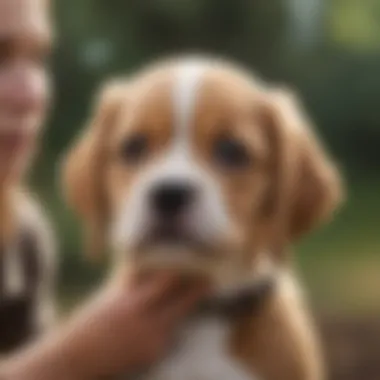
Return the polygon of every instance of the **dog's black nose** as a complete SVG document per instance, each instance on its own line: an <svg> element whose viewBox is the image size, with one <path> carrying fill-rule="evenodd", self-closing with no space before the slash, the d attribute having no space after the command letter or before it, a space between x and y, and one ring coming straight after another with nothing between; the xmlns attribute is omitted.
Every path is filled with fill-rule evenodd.
<svg viewBox="0 0 380 380"><path fill-rule="evenodd" d="M172 218L177 216L186 209L189 204L193 201L196 192L194 187L190 184L177 182L163 182L154 189L151 196L152 207L159 217Z"/></svg>

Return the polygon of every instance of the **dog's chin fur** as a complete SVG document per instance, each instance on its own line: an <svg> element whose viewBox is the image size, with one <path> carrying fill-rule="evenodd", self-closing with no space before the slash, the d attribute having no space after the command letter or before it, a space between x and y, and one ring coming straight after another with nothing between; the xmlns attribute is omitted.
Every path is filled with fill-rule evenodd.
<svg viewBox="0 0 380 380"><path fill-rule="evenodd" d="M167 248L159 248L159 249L143 253L143 254L128 255L126 266L136 272L160 272L171 273L186 277L188 276L206 279L216 285L220 284L221 273L224 272L223 268L227 266L223 261L213 258L201 257L203 258L194 257L194 253L184 248L182 249L176 249L175 252Z"/></svg>
<svg viewBox="0 0 380 380"><path fill-rule="evenodd" d="M241 283L246 283L252 280L260 270L255 270L262 267L263 261L263 255L258 255L252 254L256 250L252 248L247 248L247 243L243 236L242 232L237 229L233 229L222 241L202 244L194 246L189 246L185 244L166 242L148 245L142 244L142 247L130 248L123 248L121 244L114 244L116 267L121 263L126 263L127 267L137 271L149 272L156 271L166 271L186 276L196 276L209 281L218 289L233 288L237 287ZM248 255L252 258L258 256L256 260L251 259L252 265L248 266L243 257L248 256L243 253L248 250L252 253Z"/></svg>
<svg viewBox="0 0 380 380"><path fill-rule="evenodd" d="M166 246L142 252L124 253L124 260L118 260L119 263L123 262L124 266L135 273L153 273L162 272L174 274L188 278L197 279L208 282L213 288L217 294L229 293L246 286L253 285L262 278L270 277L275 278L278 274L275 266L269 255L265 253L256 256L256 260L252 262L252 266L248 267L241 261L236 260L236 253L224 256L220 256L214 255L206 256L204 252L198 253L185 248L173 247ZM124 278L129 276L122 270ZM228 257L235 257L235 260L228 260Z"/></svg>

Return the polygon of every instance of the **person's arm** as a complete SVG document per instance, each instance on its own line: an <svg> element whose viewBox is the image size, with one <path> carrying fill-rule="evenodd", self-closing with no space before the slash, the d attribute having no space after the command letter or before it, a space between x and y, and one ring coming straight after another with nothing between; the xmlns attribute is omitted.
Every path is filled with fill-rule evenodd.
<svg viewBox="0 0 380 380"><path fill-rule="evenodd" d="M39 380L43 379L66 380L91 380L87 377L83 377L77 369L70 365L60 351L64 352L64 346L57 335L54 337L50 337L51 341L39 341L23 351L8 358L3 360L0 364L0 380Z"/></svg>
<svg viewBox="0 0 380 380"><path fill-rule="evenodd" d="M125 373L131 374L152 363L163 354L176 327L205 292L204 285L195 285L179 291L174 279L170 281L165 277L148 280L144 284L132 283L127 290L120 288L105 292L89 303L60 329L52 332L41 341L3 362L0 368L0 380L95 380L102 376L110 376Z"/></svg>

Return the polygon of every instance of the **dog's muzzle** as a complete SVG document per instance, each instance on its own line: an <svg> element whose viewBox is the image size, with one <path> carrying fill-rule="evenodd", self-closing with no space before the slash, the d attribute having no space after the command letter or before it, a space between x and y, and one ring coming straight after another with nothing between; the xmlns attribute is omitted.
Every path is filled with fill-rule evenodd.
<svg viewBox="0 0 380 380"><path fill-rule="evenodd" d="M185 248L199 254L209 250L208 244L201 237L192 227L191 221L192 209L198 207L197 203L199 199L199 190L194 184L184 181L167 180L159 183L154 186L149 193L148 198L148 206L151 222L141 242L140 247L143 251L153 247L168 247Z"/></svg>

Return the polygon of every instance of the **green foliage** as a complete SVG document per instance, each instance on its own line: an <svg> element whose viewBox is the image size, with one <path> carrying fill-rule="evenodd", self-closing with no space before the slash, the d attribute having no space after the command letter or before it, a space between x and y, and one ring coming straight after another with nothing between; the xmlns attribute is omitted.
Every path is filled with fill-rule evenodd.
<svg viewBox="0 0 380 380"><path fill-rule="evenodd" d="M329 24L333 40L352 49L361 50L370 50L379 48L380 40L380 3L376 0L333 0L331 4Z"/></svg>

